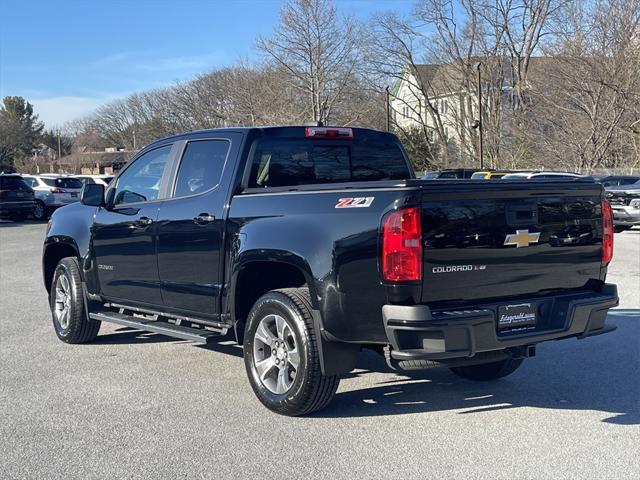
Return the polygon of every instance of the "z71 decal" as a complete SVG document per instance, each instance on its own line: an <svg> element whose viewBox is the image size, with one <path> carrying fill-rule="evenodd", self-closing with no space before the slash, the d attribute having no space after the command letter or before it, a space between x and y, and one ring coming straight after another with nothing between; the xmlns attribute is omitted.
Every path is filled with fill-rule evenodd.
<svg viewBox="0 0 640 480"><path fill-rule="evenodd" d="M335 208L365 208L370 207L373 202L375 197L356 197L352 198L341 198L336 205Z"/></svg>

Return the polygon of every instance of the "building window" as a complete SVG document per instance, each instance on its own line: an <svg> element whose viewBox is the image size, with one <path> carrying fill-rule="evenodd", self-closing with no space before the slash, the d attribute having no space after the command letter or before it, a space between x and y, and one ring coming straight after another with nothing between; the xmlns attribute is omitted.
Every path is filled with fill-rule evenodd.
<svg viewBox="0 0 640 480"><path fill-rule="evenodd" d="M442 99L444 100L441 100L441 109L440 113L443 115L447 115L448 109L448 102L446 99Z"/></svg>

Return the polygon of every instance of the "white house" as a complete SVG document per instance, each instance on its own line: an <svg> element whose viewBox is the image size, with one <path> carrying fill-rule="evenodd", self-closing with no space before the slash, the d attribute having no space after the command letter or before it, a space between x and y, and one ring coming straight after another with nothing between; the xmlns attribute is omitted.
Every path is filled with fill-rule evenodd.
<svg viewBox="0 0 640 480"><path fill-rule="evenodd" d="M399 129L417 128L428 128L432 132L431 137L433 142L440 137L438 130L443 134L449 146L454 146L462 150L473 149L473 142L475 138L475 132L472 128L475 117L477 94L465 88L460 88L461 76L452 66L437 64L422 64L406 70L390 91L390 105L393 121Z"/></svg>

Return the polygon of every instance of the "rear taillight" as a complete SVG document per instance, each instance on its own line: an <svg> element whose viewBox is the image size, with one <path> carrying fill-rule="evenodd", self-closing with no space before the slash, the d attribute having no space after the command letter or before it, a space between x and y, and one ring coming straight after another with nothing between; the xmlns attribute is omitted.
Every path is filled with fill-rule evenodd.
<svg viewBox="0 0 640 480"><path fill-rule="evenodd" d="M307 127L304 135L308 138L342 139L353 139L353 132L351 128L337 127Z"/></svg>
<svg viewBox="0 0 640 480"><path fill-rule="evenodd" d="M51 188L50 191L50 193L57 194L59 194L68 193L64 190L59 188Z"/></svg>
<svg viewBox="0 0 640 480"><path fill-rule="evenodd" d="M611 205L607 200L602 200L601 205L602 212L603 234L602 263L608 264L612 260L613 254L614 240L613 217Z"/></svg>
<svg viewBox="0 0 640 480"><path fill-rule="evenodd" d="M391 282L418 281L422 279L422 254L421 231L420 209L416 207L411 207L388 213L383 219L382 224L382 260L381 258L383 280Z"/></svg>

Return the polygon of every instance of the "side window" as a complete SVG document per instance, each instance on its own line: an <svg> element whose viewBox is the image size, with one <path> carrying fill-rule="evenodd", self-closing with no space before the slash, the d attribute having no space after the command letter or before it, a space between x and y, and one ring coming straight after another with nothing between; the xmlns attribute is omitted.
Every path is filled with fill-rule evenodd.
<svg viewBox="0 0 640 480"><path fill-rule="evenodd" d="M167 163L171 149L171 145L167 145L150 151L140 157L129 167L124 172L118 179L114 199L114 204L119 205L147 201L151 201L157 199L159 193L160 185Z"/></svg>
<svg viewBox="0 0 640 480"><path fill-rule="evenodd" d="M213 188L219 184L229 147L229 142L225 140L201 140L188 142L181 160L177 176L174 196L179 197L193 195L205 192Z"/></svg>
<svg viewBox="0 0 640 480"><path fill-rule="evenodd" d="M25 178L23 177L24 182L31 187L34 188L37 186L37 180L33 178Z"/></svg>

